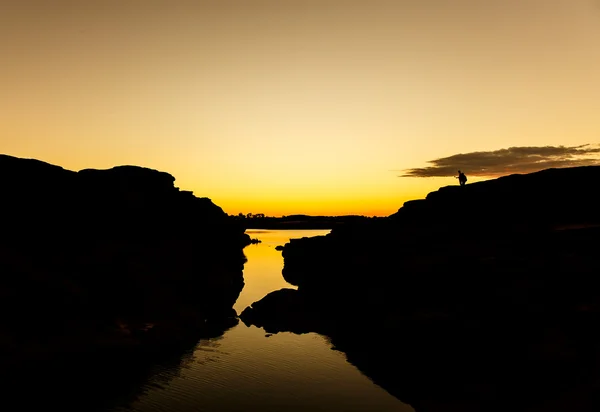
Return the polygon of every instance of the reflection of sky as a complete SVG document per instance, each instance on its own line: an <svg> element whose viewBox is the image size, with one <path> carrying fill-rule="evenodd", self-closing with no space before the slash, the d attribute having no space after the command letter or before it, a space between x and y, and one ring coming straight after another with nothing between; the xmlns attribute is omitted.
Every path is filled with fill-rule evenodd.
<svg viewBox="0 0 600 412"><path fill-rule="evenodd" d="M283 267L283 259L280 251L275 250L276 246L285 244L292 238L310 237L327 234L331 230L258 230L247 230L246 233L252 238L260 239L261 243L248 246L243 250L248 260L244 267L244 277L245 285L234 307L238 314L254 302L260 299L270 292L284 288L296 288L284 281L281 271Z"/></svg>
<svg viewBox="0 0 600 412"><path fill-rule="evenodd" d="M414 410L374 384L349 363L341 352L331 350L331 346L325 337L312 333L300 335L288 333L281 333L266 337L265 330L247 326L241 323L229 330L221 337L200 342L195 351L193 360L184 364L183 369L174 373L167 370L161 371L160 375L167 374L170 382L157 378L147 386L147 392L126 411L150 412L167 410L171 412L189 411L222 412L256 411L267 412L343 411L348 412L410 412ZM238 313L248 305L274 290L288 286L281 276L282 262L281 252L274 250L275 246L286 243L291 238L326 234L329 230L287 230L268 231L248 230L248 234L253 238L260 238L263 243L248 246L245 250L248 260L244 272L246 285L236 305Z"/></svg>

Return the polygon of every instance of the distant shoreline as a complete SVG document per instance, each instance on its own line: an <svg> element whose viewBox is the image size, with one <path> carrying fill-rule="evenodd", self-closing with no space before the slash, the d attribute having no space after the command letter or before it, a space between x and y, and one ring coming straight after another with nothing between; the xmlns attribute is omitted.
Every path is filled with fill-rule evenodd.
<svg viewBox="0 0 600 412"><path fill-rule="evenodd" d="M293 216L275 217L235 217L241 221L243 226L247 229L282 229L296 230L301 229L305 230L316 229L331 229L349 223L355 223L371 221L377 219L387 219L382 217L350 216L318 216L294 215Z"/></svg>

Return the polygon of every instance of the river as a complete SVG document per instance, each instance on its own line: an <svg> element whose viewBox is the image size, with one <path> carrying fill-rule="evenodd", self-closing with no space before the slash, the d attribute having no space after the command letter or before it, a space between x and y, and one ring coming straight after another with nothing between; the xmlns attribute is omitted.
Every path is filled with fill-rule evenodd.
<svg viewBox="0 0 600 412"><path fill-rule="evenodd" d="M326 337L312 333L299 335L290 333L266 334L264 330L252 326L248 327L241 322L218 338L201 340L193 350L179 361L156 371L133 400L129 399L124 406L110 409L114 411L167 412L195 411L200 412L267 411L354 411L409 412L414 410L378 386L347 361L343 353L333 350ZM248 260L244 269L245 286L235 305L238 315L246 307L272 291L291 286L285 282L281 274L283 259L276 246L285 244L290 238L308 237L326 234L329 230L247 230L250 237L260 239L261 243L247 246L244 252Z"/></svg>

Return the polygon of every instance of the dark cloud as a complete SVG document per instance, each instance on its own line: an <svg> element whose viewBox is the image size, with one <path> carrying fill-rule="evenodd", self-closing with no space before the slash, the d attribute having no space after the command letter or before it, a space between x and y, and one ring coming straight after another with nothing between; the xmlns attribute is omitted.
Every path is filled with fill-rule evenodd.
<svg viewBox="0 0 600 412"><path fill-rule="evenodd" d="M516 173L525 173L537 171L549 168L557 168L590 165L600 165L600 147L587 145L569 147L561 146L527 147L514 147L493 151L464 153L429 161L431 166L420 168L406 169L401 177L440 177L455 176L458 169L471 176L478 176L493 177Z"/></svg>

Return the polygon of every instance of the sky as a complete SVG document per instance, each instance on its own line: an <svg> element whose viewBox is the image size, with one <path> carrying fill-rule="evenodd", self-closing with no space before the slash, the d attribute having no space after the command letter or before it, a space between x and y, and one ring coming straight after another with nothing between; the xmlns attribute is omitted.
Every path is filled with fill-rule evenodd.
<svg viewBox="0 0 600 412"><path fill-rule="evenodd" d="M600 130L600 0L247 0L181 1L129 0L5 0L0 3L0 153L43 160L73 170L133 164L172 173L178 187L212 199L228 213L340 215L347 214L390 215L407 200L419 198L443 185L456 184L454 169L462 168L472 182L508 173L595 162Z"/></svg>

